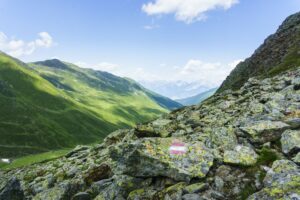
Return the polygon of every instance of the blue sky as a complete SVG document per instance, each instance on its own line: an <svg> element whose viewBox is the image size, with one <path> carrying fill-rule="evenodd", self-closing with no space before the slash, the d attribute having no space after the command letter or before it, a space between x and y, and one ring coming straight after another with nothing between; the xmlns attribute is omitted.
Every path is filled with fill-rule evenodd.
<svg viewBox="0 0 300 200"><path fill-rule="evenodd" d="M81 66L104 70L123 76L127 76L139 80L150 81L165 80L174 81L179 80L194 81L209 87L217 86L226 76L238 61L251 55L267 36L274 32L286 17L300 10L300 0L213 0L209 1L199 0L25 0L0 0L0 48L24 61L33 61L57 58L76 63Z"/></svg>

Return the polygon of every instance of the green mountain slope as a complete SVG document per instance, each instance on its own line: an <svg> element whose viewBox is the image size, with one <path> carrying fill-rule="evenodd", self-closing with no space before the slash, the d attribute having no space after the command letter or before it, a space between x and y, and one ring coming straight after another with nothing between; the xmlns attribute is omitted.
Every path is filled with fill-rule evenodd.
<svg viewBox="0 0 300 200"><path fill-rule="evenodd" d="M199 104L200 103L214 94L217 90L217 88L213 88L209 90L194 96L182 99L175 100L178 102L186 106Z"/></svg>
<svg viewBox="0 0 300 200"><path fill-rule="evenodd" d="M160 106L145 93L133 84L131 86L127 80L119 78L107 73L97 72L90 70L82 70L72 65L56 65L57 61L54 62L55 66L43 67L35 65L35 70L30 66L0 52L0 139L0 157L12 157L68 147L71 147L77 144L85 144L99 141L110 132L118 128L132 126L136 123L147 121L167 112L168 110Z"/></svg>
<svg viewBox="0 0 300 200"><path fill-rule="evenodd" d="M273 76L281 72L298 67L300 64L300 12L297 13L287 18L279 28L276 33L268 37L262 45L256 50L252 56L239 64L237 66L226 79L221 86L218 91L219 92L229 89L235 90L240 88L248 79L255 76L259 76L266 77Z"/></svg>
<svg viewBox="0 0 300 200"><path fill-rule="evenodd" d="M147 115L152 112L157 113L162 109L173 110L183 106L179 103L148 90L133 80L126 78L122 78L106 72L91 70L93 69L83 69L73 64L54 59L29 64L29 66L35 70L45 79L52 83L56 87L66 92L70 96L77 101L83 103L89 107L97 108L93 110L99 111L102 115L106 109L108 115L113 114L113 115L117 114L124 118L120 121L128 124L127 119L132 119L139 122L141 117L133 111L136 110L143 115ZM151 107L145 108L146 105L151 105ZM153 111L151 108L158 109ZM131 126L135 123L129 123ZM115 112L119 109L119 113ZM153 103L158 105L153 106Z"/></svg>

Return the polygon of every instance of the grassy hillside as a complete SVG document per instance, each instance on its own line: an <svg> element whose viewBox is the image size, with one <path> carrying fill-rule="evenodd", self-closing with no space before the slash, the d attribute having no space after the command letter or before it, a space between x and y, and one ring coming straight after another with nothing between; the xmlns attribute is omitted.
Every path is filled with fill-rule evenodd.
<svg viewBox="0 0 300 200"><path fill-rule="evenodd" d="M182 99L175 100L182 104L186 106L191 105L195 105L200 103L214 94L217 90L217 88L213 88L209 90L194 96Z"/></svg>
<svg viewBox="0 0 300 200"><path fill-rule="evenodd" d="M130 85L125 85L129 82L125 79L117 78L107 73L100 73L89 70L84 71L72 65L59 65L59 67L34 65L34 70L29 66L0 52L0 139L0 157L8 157L8 158L69 147L72 147L77 144L84 144L96 142L100 140L110 132L116 129L128 126L132 126L136 123L150 120L167 111L167 109L163 108L141 91Z"/></svg>
<svg viewBox="0 0 300 200"><path fill-rule="evenodd" d="M38 72L42 77L50 82L57 88L64 92L78 103L84 106L99 116L109 120L109 121L121 126L131 126L138 122L147 121L168 110L179 108L182 106L178 103L149 91L138 84L134 81L129 79L119 77L106 72L91 70L93 69L84 69L70 63L60 61L60 60L55 59L39 62L29 64L29 66Z"/></svg>

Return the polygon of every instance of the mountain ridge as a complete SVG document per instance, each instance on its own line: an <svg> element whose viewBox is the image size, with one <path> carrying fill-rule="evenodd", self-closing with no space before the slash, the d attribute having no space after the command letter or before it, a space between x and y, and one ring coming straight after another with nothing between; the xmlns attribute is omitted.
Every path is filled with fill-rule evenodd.
<svg viewBox="0 0 300 200"><path fill-rule="evenodd" d="M208 90L193 96L187 98L181 99L176 99L176 101L186 106L191 105L195 105L200 103L211 96L216 92L218 88L213 88Z"/></svg>
<svg viewBox="0 0 300 200"><path fill-rule="evenodd" d="M290 15L279 27L275 34L270 35L258 49L256 49L252 56L248 58L244 61L239 64L235 68L221 85L217 92L221 92L228 89L238 89L250 78L256 76L270 76L275 75L289 68L294 68L300 65L300 25L300 12Z"/></svg>
<svg viewBox="0 0 300 200"><path fill-rule="evenodd" d="M145 91L135 83L131 83L124 79L116 77L108 73L91 71L87 72L70 64L65 63L58 60L52 60L45 62L51 66L41 73L41 69L35 68L30 63L29 65L3 53L0 53L0 109L3 114L0 118L0 135L1 139L0 144L0 157L9 158L64 148L68 148L73 147L77 144L88 144L100 141L110 132L119 128L132 126L136 123L144 122L154 118L161 114L168 112L168 100L160 105L158 104L159 100L154 101L152 96L147 96L148 91ZM70 79L63 79L64 76ZM92 101L86 97L91 97ZM175 107L180 104L174 104Z"/></svg>

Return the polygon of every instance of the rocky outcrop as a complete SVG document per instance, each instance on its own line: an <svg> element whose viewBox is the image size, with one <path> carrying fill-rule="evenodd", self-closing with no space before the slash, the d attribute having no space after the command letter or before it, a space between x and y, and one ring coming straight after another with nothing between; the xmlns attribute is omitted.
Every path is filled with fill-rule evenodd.
<svg viewBox="0 0 300 200"><path fill-rule="evenodd" d="M165 176L178 181L189 181L193 178L204 178L213 164L214 157L210 150L203 143L197 142L182 142L182 146L174 147L174 153L172 153L172 143L185 140L170 138L143 138L145 139L138 140L131 143L122 143L111 148L110 153L112 160L116 162L115 173L127 174L132 176L143 177L152 177ZM180 155L180 150L182 150L183 155ZM178 153L176 153L176 148L178 148Z"/></svg>
<svg viewBox="0 0 300 200"><path fill-rule="evenodd" d="M300 170L298 166L294 163L290 161L284 160L278 160L280 161L275 161L271 169L267 173L266 177L265 177L263 182L265 187L260 191L250 196L247 200L253 200L266 199L270 200L283 199L300 199Z"/></svg>
<svg viewBox="0 0 300 200"><path fill-rule="evenodd" d="M241 88L245 82L250 78L256 76L261 76L268 77L271 75L277 74L289 68L293 68L297 67L300 63L300 20L300 12L295 14L288 17L278 29L276 33L268 37L260 47L256 50L252 56L239 64L237 66L226 79L218 90L217 92L221 92L231 88L233 90Z"/></svg>

